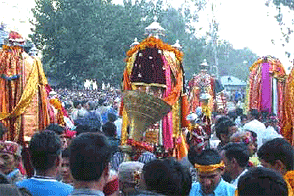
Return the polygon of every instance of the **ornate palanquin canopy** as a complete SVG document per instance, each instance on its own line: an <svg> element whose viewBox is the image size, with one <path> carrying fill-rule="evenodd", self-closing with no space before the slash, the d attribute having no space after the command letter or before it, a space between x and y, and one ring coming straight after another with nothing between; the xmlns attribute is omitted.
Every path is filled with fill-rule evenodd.
<svg viewBox="0 0 294 196"><path fill-rule="evenodd" d="M283 119L284 90L286 77L286 73L284 68L280 61L276 58L271 56L266 56L258 59L250 68L249 85L248 89L247 98L248 110L255 109L261 112L263 111L265 112L274 113L278 116L280 120Z"/></svg>
<svg viewBox="0 0 294 196"><path fill-rule="evenodd" d="M157 27L160 26L157 22L149 26L151 28L146 28L146 31L149 36L140 43L136 40L134 44L132 44L125 60L126 64L123 77L123 91L136 90L150 94L161 99L170 105L172 109L155 128L160 130L159 137L159 141L163 140L163 144L166 149L174 148L174 138L179 137L181 127L188 126L188 123L185 118L188 113L187 99L183 93L184 73L182 65L183 57L184 53L180 51L179 43L172 46L162 41L159 37L165 29ZM122 144L125 144L127 140L126 130L129 125L126 111L125 111L122 103L120 113L123 117L122 138Z"/></svg>

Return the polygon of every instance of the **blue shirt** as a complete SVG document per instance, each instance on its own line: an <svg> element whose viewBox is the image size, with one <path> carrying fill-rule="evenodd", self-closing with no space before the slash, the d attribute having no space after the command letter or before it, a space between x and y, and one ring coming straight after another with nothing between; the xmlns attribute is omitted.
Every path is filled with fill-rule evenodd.
<svg viewBox="0 0 294 196"><path fill-rule="evenodd" d="M26 188L32 195L33 196L67 196L73 191L73 187L72 186L58 181L53 179L42 179L31 177L33 178L23 180L16 183L17 186L21 188Z"/></svg>
<svg viewBox="0 0 294 196"><path fill-rule="evenodd" d="M74 191L69 195L72 196L77 196L75 195L82 196L104 196L104 193L103 192L98 190L84 189L74 189Z"/></svg>
<svg viewBox="0 0 294 196"><path fill-rule="evenodd" d="M235 189L236 189L233 185L229 184L231 183L225 182L222 178L220 182L214 191L213 193L209 194L203 194L202 189L201 191L201 186L199 182L193 183L192 186L190 193L190 196L234 196L235 194Z"/></svg>

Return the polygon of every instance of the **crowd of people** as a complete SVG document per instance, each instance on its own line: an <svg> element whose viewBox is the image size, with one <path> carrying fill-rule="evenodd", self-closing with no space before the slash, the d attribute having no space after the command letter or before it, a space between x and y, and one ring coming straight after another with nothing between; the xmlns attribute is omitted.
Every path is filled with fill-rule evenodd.
<svg viewBox="0 0 294 196"><path fill-rule="evenodd" d="M188 134L186 138L189 148L188 155L180 160L167 156L159 147L154 151L126 145L120 146L120 132L121 120L118 114L118 105L120 100L118 91L108 91L100 92L101 96L96 97L95 93L83 91L57 90L75 126L74 131L56 124L50 124L46 129L34 134L27 146L23 147L13 141L0 141L0 170L1 178L0 195L140 195L262 195L292 195L294 184L294 154L292 145L282 137L278 125L278 120L274 114L261 113L253 109L246 116L240 108L225 114L212 114L213 123L212 134L206 142L211 142L214 138L220 142L214 147L210 144L199 146L199 142L193 142ZM79 100L74 98L82 92L86 96ZM5 133L5 127L1 125L1 134Z"/></svg>

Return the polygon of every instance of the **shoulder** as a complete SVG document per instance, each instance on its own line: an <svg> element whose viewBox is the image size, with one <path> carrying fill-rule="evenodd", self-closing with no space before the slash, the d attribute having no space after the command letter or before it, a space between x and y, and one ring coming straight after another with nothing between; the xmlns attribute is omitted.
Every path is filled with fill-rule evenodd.
<svg viewBox="0 0 294 196"><path fill-rule="evenodd" d="M24 179L15 183L18 187L22 187L27 185L32 184L32 180L30 179Z"/></svg>
<svg viewBox="0 0 294 196"><path fill-rule="evenodd" d="M235 193L236 187L233 185L227 182L226 182L222 179L218 187L217 188L218 190L216 191L224 192L229 195L234 195Z"/></svg>
<svg viewBox="0 0 294 196"><path fill-rule="evenodd" d="M191 184L193 185L192 186L190 192L190 196L194 196L195 194L195 196L200 194L201 187L199 182L195 182Z"/></svg>

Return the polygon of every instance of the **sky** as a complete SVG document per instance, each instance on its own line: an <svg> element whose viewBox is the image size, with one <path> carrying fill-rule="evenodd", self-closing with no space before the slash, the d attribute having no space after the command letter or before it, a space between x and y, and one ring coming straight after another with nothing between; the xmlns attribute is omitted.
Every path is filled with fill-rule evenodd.
<svg viewBox="0 0 294 196"><path fill-rule="evenodd" d="M294 48L294 38L292 35L292 41L284 48L282 47L280 42L281 36L280 28L274 16L277 12L273 4L266 8L265 3L268 0L208 0L208 2L214 2L215 8L214 14L219 24L219 35L221 39L229 41L235 49L240 49L247 47L259 56L271 55L279 58L286 69L291 66L290 59L286 58L285 53L286 48L289 51ZM26 37L29 35L31 26L29 20L32 16L31 10L35 5L35 0L0 0L0 22L2 21L8 25L8 30L16 30ZM208 30L208 24L212 16L211 9L206 9L199 12L200 20L196 27L202 27L202 31L199 31L199 35L203 34L204 36L206 30ZM173 7L178 8L183 1L177 0L164 0L164 2L172 5ZM286 15L285 19L293 17L287 17L288 11L287 9L283 9L283 14ZM122 4L123 0L113 0L114 3L118 4ZM275 39L275 45L272 44L272 39ZM294 57L294 52L292 52L292 60Z"/></svg>

